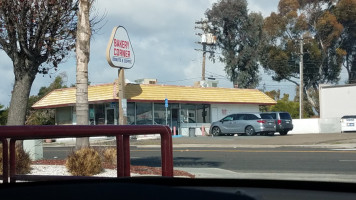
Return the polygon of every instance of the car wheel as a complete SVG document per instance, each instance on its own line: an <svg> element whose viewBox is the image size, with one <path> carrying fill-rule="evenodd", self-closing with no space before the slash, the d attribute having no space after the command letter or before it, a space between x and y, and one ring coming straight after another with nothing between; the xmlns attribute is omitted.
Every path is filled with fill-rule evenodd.
<svg viewBox="0 0 356 200"><path fill-rule="evenodd" d="M255 135L255 131L253 127L251 126L247 126L245 129L245 133L248 137L249 136Z"/></svg>
<svg viewBox="0 0 356 200"><path fill-rule="evenodd" d="M287 135L288 131L283 131L278 133L280 133L280 135Z"/></svg>
<svg viewBox="0 0 356 200"><path fill-rule="evenodd" d="M212 128L212 135L215 136L219 136L221 133L221 131L219 127L216 126Z"/></svg>

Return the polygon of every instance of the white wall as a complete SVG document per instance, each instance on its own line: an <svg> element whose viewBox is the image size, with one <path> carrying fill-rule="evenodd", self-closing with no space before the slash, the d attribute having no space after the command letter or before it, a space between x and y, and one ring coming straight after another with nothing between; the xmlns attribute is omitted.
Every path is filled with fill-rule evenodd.
<svg viewBox="0 0 356 200"><path fill-rule="evenodd" d="M336 117L338 118L329 118L319 119L320 134L321 133L341 133L341 127L340 118Z"/></svg>
<svg viewBox="0 0 356 200"><path fill-rule="evenodd" d="M195 135L198 136L202 136L203 134L202 129L204 129L204 133L205 137L209 132L210 126L212 124L208 123L188 123L184 124L181 124L181 135L185 136L189 136L189 128L195 128Z"/></svg>
<svg viewBox="0 0 356 200"><path fill-rule="evenodd" d="M39 160L43 159L43 140L24 140L24 150L29 153L31 161L32 160Z"/></svg>
<svg viewBox="0 0 356 200"><path fill-rule="evenodd" d="M341 129L340 120L339 118L329 118L327 119L293 119L293 125L294 127L292 131L288 132L288 134L299 134L320 133L341 133Z"/></svg>
<svg viewBox="0 0 356 200"><path fill-rule="evenodd" d="M320 112L320 118L324 119L327 118L340 118L345 115L356 115L356 85L331 86L321 85L319 90Z"/></svg>
<svg viewBox="0 0 356 200"><path fill-rule="evenodd" d="M293 130L287 133L290 134L297 134L314 133L319 133L320 129L319 128L319 119L294 119L292 120L293 124Z"/></svg>

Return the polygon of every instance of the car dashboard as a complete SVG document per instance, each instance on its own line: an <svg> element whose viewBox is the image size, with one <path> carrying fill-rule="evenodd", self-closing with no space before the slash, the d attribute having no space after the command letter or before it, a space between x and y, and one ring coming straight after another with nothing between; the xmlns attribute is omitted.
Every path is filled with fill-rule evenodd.
<svg viewBox="0 0 356 200"><path fill-rule="evenodd" d="M139 177L139 178L99 179L93 179L47 182L32 182L8 184L0 184L0 199L24 199L29 200L34 199L38 200L45 199L50 199L52 200L70 198L91 200L104 199L141 199L150 200L165 199L175 200L202 199L206 200L221 199L227 200L231 199L238 200L257 200L261 199L266 200L272 200L286 199L290 200L305 199L321 200L336 199L341 200L352 199L356 199L356 184L352 183L319 182L297 181L259 180L243 179L197 179L175 178L165 178Z"/></svg>

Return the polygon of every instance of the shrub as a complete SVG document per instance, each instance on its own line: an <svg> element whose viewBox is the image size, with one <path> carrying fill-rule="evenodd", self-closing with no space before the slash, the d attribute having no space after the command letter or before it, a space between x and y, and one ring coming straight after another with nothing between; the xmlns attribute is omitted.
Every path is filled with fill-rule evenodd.
<svg viewBox="0 0 356 200"><path fill-rule="evenodd" d="M68 156L68 158L66 162L66 167L71 174L75 176L91 176L97 174L99 174L102 170L101 160L99 155L97 151L96 151L92 148L82 148Z"/></svg>
<svg viewBox="0 0 356 200"><path fill-rule="evenodd" d="M25 174L30 173L31 169L30 164L31 166L31 161L29 153L24 151L24 149L20 147L16 147L16 174Z"/></svg>
<svg viewBox="0 0 356 200"><path fill-rule="evenodd" d="M114 148L106 148L103 152L103 161L110 164L116 165L117 159L117 150Z"/></svg>
<svg viewBox="0 0 356 200"><path fill-rule="evenodd" d="M31 166L31 160L28 152L26 152L20 147L16 147L16 174L25 174L30 173L31 169L30 164ZM2 153L3 149L1 144L0 146L0 173L2 176L3 168L3 157Z"/></svg>

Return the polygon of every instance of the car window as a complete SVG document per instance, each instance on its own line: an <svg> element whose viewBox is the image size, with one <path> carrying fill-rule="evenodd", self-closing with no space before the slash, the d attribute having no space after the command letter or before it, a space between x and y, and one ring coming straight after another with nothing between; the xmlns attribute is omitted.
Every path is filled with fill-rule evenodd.
<svg viewBox="0 0 356 200"><path fill-rule="evenodd" d="M289 114L290 113L280 113L280 118L286 120L290 120L291 118Z"/></svg>
<svg viewBox="0 0 356 200"><path fill-rule="evenodd" d="M274 114L265 113L261 113L260 115L262 119L273 119L272 115Z"/></svg>
<svg viewBox="0 0 356 200"><path fill-rule="evenodd" d="M345 119L356 118L356 115L350 115L346 116L343 116L342 119Z"/></svg>
<svg viewBox="0 0 356 200"><path fill-rule="evenodd" d="M273 116L274 115L275 117L275 114L262 114L264 113L260 114L261 118L264 119L273 119L272 115Z"/></svg>
<svg viewBox="0 0 356 200"><path fill-rule="evenodd" d="M243 119L246 120L250 120L261 119L259 117L253 114L246 114Z"/></svg>
<svg viewBox="0 0 356 200"><path fill-rule="evenodd" d="M223 121L232 121L233 119L233 115L230 115L224 118L223 117Z"/></svg>
<svg viewBox="0 0 356 200"><path fill-rule="evenodd" d="M268 113L268 115L270 115L273 119L277 119L277 114L275 113Z"/></svg>
<svg viewBox="0 0 356 200"><path fill-rule="evenodd" d="M242 120L244 116L243 114L238 114L234 115L234 120Z"/></svg>

